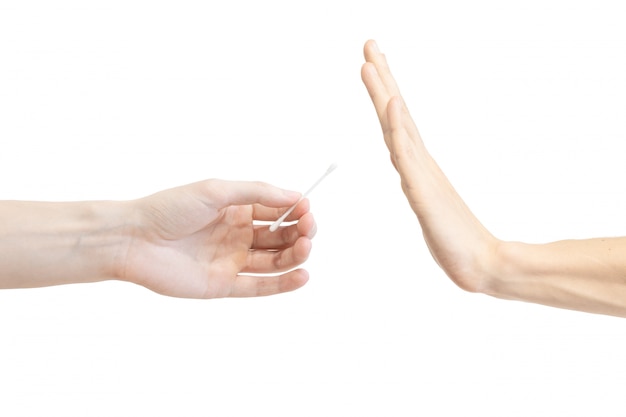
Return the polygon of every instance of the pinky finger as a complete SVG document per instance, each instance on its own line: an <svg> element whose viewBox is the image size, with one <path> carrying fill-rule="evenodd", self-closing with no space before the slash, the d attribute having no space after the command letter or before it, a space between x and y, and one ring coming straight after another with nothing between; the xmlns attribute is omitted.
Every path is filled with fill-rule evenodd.
<svg viewBox="0 0 626 417"><path fill-rule="evenodd" d="M281 293L293 291L301 287L307 283L309 278L308 272L303 269L298 269L280 275L272 276L260 276L238 275L233 285L230 297L256 297L273 295Z"/></svg>

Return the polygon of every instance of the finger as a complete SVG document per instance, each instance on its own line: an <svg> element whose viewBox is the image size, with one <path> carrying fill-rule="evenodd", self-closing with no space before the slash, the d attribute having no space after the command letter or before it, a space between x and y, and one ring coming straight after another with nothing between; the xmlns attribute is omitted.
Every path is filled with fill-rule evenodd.
<svg viewBox="0 0 626 417"><path fill-rule="evenodd" d="M281 250L252 250L248 252L246 267L240 272L247 273L274 273L283 272L296 267L307 260L312 247L311 239L301 235L291 246Z"/></svg>
<svg viewBox="0 0 626 417"><path fill-rule="evenodd" d="M362 66L361 73L362 80L374 105L379 121L383 129L387 122L386 110L387 104L391 96L388 93L373 63L367 62Z"/></svg>
<svg viewBox="0 0 626 417"><path fill-rule="evenodd" d="M309 278L308 272L302 269L298 269L278 276L259 276L238 275L235 281L231 292L230 297L252 297L274 295L295 290L305 285Z"/></svg>
<svg viewBox="0 0 626 417"><path fill-rule="evenodd" d="M375 40L371 39L370 39L365 42L363 50L365 60L368 62L371 62L373 56L380 53L379 48Z"/></svg>
<svg viewBox="0 0 626 417"><path fill-rule="evenodd" d="M300 193L279 188L264 182L229 181L216 179L211 179L196 184L206 204L218 208L218 209L234 205L261 204L265 206L277 208L292 206L300 197Z"/></svg>
<svg viewBox="0 0 626 417"><path fill-rule="evenodd" d="M410 139L407 133L402 113L401 104L397 96L390 99L387 107L389 146L392 158L394 161L398 169L403 170L407 164L404 163L401 166L400 162L408 159L412 160L414 159L414 155L410 146ZM412 161L407 163L411 165L416 161Z"/></svg>
<svg viewBox="0 0 626 417"><path fill-rule="evenodd" d="M253 207L253 220L266 221L275 221L287 211L289 207L282 207L278 208L265 206L260 204L255 204ZM310 201L306 198L299 202L295 209L290 214L285 221L296 221L310 210Z"/></svg>
<svg viewBox="0 0 626 417"><path fill-rule="evenodd" d="M388 123L389 148L394 166L399 173L404 183L410 186L414 186L413 182L420 176L416 171L422 165L420 162L420 151L424 156L425 150L418 133L414 136L410 135L406 125L410 127L414 125L410 117L404 110L405 106L399 97L393 97L390 101L387 109Z"/></svg>
<svg viewBox="0 0 626 417"><path fill-rule="evenodd" d="M389 101L386 112L387 116L387 125L388 131L386 132L389 137L398 136L401 131L407 136L407 140L409 140L423 146L423 143L418 129L410 114L405 102L403 101L401 97L394 96Z"/></svg>
<svg viewBox="0 0 626 417"><path fill-rule="evenodd" d="M315 236L317 229L312 213L307 213L299 219L297 224L279 228L276 232L270 232L268 226L256 226L253 239L252 249L283 249L294 245L297 240L302 236L312 239Z"/></svg>
<svg viewBox="0 0 626 417"><path fill-rule="evenodd" d="M387 108L391 97L388 93L379 76L376 69L372 63L364 63L362 70L362 78L370 96L375 108L381 127L383 133L383 137L388 148L390 147L389 138L389 125L387 113Z"/></svg>
<svg viewBox="0 0 626 417"><path fill-rule="evenodd" d="M400 96L400 91L388 65L385 55L380 52L376 43L374 40L368 40L364 47L364 52L365 60L372 63L375 67L388 95L391 96Z"/></svg>
<svg viewBox="0 0 626 417"><path fill-rule="evenodd" d="M398 171L398 168L396 164L395 159L393 156L394 155L390 153L390 160L395 170Z"/></svg>

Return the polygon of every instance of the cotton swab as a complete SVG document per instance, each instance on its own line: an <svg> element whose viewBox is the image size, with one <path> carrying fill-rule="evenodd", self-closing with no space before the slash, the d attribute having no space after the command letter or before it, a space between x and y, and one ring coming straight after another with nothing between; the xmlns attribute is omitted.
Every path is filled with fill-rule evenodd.
<svg viewBox="0 0 626 417"><path fill-rule="evenodd" d="M307 197L320 182L333 171L337 168L337 163L332 163L323 175L303 194L297 202L293 205L279 218L269 227L269 231L272 232L276 231L280 225L303 199Z"/></svg>

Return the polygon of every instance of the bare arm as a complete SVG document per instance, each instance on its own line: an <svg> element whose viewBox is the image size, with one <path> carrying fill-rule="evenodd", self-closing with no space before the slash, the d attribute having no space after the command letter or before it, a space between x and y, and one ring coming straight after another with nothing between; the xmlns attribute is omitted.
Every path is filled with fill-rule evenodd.
<svg viewBox="0 0 626 417"><path fill-rule="evenodd" d="M525 301L563 308L626 317L626 238L596 239L557 242L541 245L533 245L515 242L505 242L496 238L483 226L466 205L427 150L411 117L387 64L385 56L379 52L374 41L368 41L364 47L365 63L362 68L362 77L375 107L392 162L400 176L403 190L421 225L424 237L434 259L454 282L465 290L484 293L501 298Z"/></svg>
<svg viewBox="0 0 626 417"><path fill-rule="evenodd" d="M80 202L68 203L1 201L0 206L0 288L26 288L78 282L92 282L112 279L117 276L117 266L126 244L129 220L125 218L123 205L110 202Z"/></svg>
<svg viewBox="0 0 626 417"><path fill-rule="evenodd" d="M285 191L264 183L208 180L163 191L137 200L122 202L103 201L59 203L7 201L0 202L0 288L24 288L115 279L133 282L165 295L195 298L240 297L269 295L297 289L306 283L309 274L304 270L295 268L307 259L311 249L311 239L315 233L315 223L306 200L302 201L287 219L296 223L279 229L277 233L269 233L268 226L260 225L255 221L272 221L299 199L299 194Z"/></svg>
<svg viewBox="0 0 626 417"><path fill-rule="evenodd" d="M513 242L502 242L497 259L499 272L484 289L485 293L498 297L528 301L558 307L590 312L626 317L626 237L559 241L540 245Z"/></svg>

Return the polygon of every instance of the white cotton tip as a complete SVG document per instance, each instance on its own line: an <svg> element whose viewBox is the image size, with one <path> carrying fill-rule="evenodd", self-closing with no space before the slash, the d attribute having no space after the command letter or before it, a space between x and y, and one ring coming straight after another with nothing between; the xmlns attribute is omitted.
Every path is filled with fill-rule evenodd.
<svg viewBox="0 0 626 417"><path fill-rule="evenodd" d="M329 167L323 175L307 190L297 202L293 205L278 219L273 223L269 226L269 231L272 232L276 231L280 225L288 216L294 210L298 203L308 196L311 191L328 175L338 167L338 164L334 163L329 166Z"/></svg>

